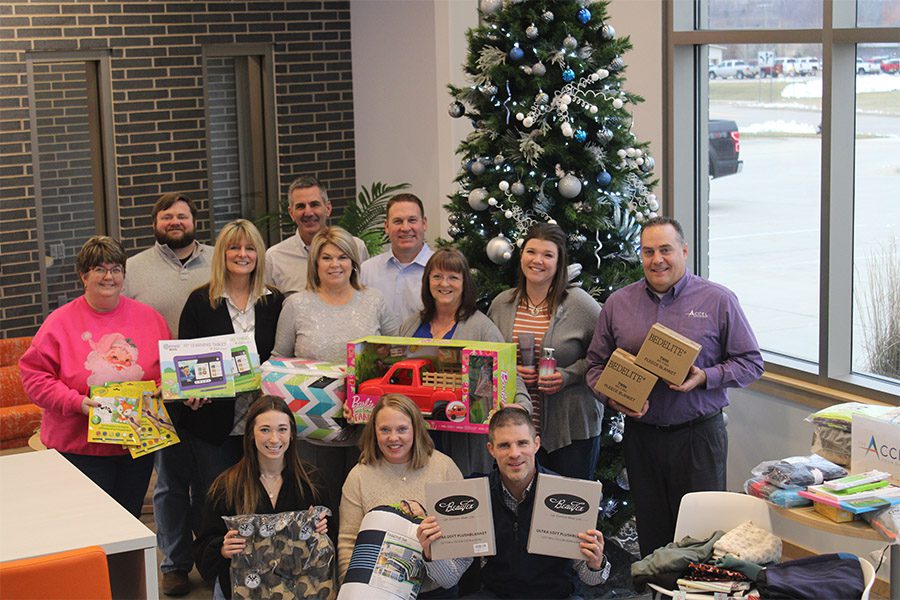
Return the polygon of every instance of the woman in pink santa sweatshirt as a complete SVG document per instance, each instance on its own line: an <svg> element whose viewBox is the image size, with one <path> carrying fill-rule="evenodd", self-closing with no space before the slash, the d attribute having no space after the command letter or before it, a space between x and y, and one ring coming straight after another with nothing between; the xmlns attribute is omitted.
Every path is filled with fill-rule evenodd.
<svg viewBox="0 0 900 600"><path fill-rule="evenodd" d="M158 341L171 338L165 320L153 308L121 295L125 276L126 254L118 241L106 236L94 236L85 243L76 259L76 267L84 286L84 294L52 312L43 323L20 362L22 383L31 400L43 409L41 439L45 446L56 450L135 516L139 516L153 466L153 454L133 460L128 451L120 445L87 442L88 412L99 403L89 397L90 386L123 381L160 381Z"/></svg>

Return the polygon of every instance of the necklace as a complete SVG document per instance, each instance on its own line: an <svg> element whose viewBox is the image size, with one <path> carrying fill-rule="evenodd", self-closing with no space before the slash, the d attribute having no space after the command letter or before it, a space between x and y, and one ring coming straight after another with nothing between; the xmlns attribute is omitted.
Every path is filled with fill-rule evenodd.
<svg viewBox="0 0 900 600"><path fill-rule="evenodd" d="M278 480L282 477L280 473L272 475L262 474L261 472L260 476L260 480L270 499L273 500L275 495L278 490L272 491L265 481L276 482L272 485L277 485Z"/></svg>
<svg viewBox="0 0 900 600"><path fill-rule="evenodd" d="M531 299L526 292L525 297L525 308L529 311L531 315L537 316L542 312L542 308L546 306L547 300L546 296L539 304L534 304Z"/></svg>

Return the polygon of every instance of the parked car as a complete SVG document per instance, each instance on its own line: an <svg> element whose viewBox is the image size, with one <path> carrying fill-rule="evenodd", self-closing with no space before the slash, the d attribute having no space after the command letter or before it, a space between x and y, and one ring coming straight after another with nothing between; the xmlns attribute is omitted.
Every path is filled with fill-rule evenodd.
<svg viewBox="0 0 900 600"><path fill-rule="evenodd" d="M756 77L758 71L756 67L749 64L743 60L726 60L714 65L709 66L709 79L733 77L737 79L752 78Z"/></svg>
<svg viewBox="0 0 900 600"><path fill-rule="evenodd" d="M774 68L777 76L795 76L798 74L797 65L797 59L786 57L780 57L775 59Z"/></svg>
<svg viewBox="0 0 900 600"><path fill-rule="evenodd" d="M739 158L740 150L740 134L736 123L731 120L710 119L708 127L709 131L708 147L709 161L709 176L715 178L736 174L742 170L742 162Z"/></svg>
<svg viewBox="0 0 900 600"><path fill-rule="evenodd" d="M879 64L875 62L870 61L857 58L856 61L856 71L857 75L872 74L876 74L881 72L881 68Z"/></svg>
<svg viewBox="0 0 900 600"><path fill-rule="evenodd" d="M900 58L895 57L882 60L880 65L880 69L883 73L890 74L896 74L900 73Z"/></svg>
<svg viewBox="0 0 900 600"><path fill-rule="evenodd" d="M816 76L821 67L819 59L815 57L803 57L796 59L796 70L799 75L811 75Z"/></svg>

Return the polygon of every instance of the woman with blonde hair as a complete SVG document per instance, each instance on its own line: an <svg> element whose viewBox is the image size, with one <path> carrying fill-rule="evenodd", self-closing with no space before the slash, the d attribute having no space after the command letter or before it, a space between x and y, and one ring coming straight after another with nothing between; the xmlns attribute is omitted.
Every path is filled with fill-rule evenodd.
<svg viewBox="0 0 900 600"><path fill-rule="evenodd" d="M341 505L342 518L339 529L338 548L339 580L343 580L348 567L362 519L366 513L377 506L405 502L425 506L425 487L426 483L461 480L463 475L450 458L435 449L420 410L408 397L398 394L386 394L376 403L369 421L365 424L360 441L360 460L348 476L342 490ZM440 588L453 588L461 573L450 572L432 573L426 562L429 578L423 583L421 597L445 597Z"/></svg>
<svg viewBox="0 0 900 600"><path fill-rule="evenodd" d="M370 335L397 335L398 321L378 291L361 285L359 281L359 256L353 237L344 229L332 226L324 228L317 233L311 242L307 275L307 289L293 294L286 299L278 324L273 355L345 364L347 341ZM327 482L329 495L338 497L345 478L357 461L356 436L353 431L348 431L348 435L339 441L300 440L299 447L301 457L329 475ZM340 515L336 514L332 522L339 524Z"/></svg>
<svg viewBox="0 0 900 600"><path fill-rule="evenodd" d="M264 284L265 262L265 245L256 225L244 219L238 219L225 225L217 236L212 258L210 283L192 291L182 311L179 324L179 338L190 339L237 333L253 332L260 360L265 362L270 356L274 343L276 325L284 299L279 291ZM217 476L241 458L241 438L246 411L258 392L243 393L236 398L192 399L184 402L193 410L183 412L175 427L183 443L189 445L194 462L191 466L191 500L195 531L199 524L199 515L207 491ZM181 535L190 536L190 529L185 529Z"/></svg>

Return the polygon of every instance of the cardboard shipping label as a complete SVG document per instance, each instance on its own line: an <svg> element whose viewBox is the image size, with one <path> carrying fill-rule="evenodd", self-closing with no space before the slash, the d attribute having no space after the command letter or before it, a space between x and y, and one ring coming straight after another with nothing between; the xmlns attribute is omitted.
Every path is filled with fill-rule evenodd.
<svg viewBox="0 0 900 600"><path fill-rule="evenodd" d="M673 330L656 322L650 329L637 355L636 364L674 385L679 385L684 382L702 347L695 342Z"/></svg>
<svg viewBox="0 0 900 600"><path fill-rule="evenodd" d="M490 491L487 477L426 484L426 501L428 514L435 516L442 531L442 536L431 545L432 560L495 555L496 551Z"/></svg>
<svg viewBox="0 0 900 600"><path fill-rule="evenodd" d="M610 357L600 377L595 384L595 390L631 410L640 411L658 380L657 376L639 366L635 362L635 357L618 347Z"/></svg>
<svg viewBox="0 0 900 600"><path fill-rule="evenodd" d="M585 558L580 549L580 539L577 534L592 529L596 529L600 502L602 495L602 486L600 482L577 479L539 473L537 479L533 512L527 547L529 553L581 560Z"/></svg>

